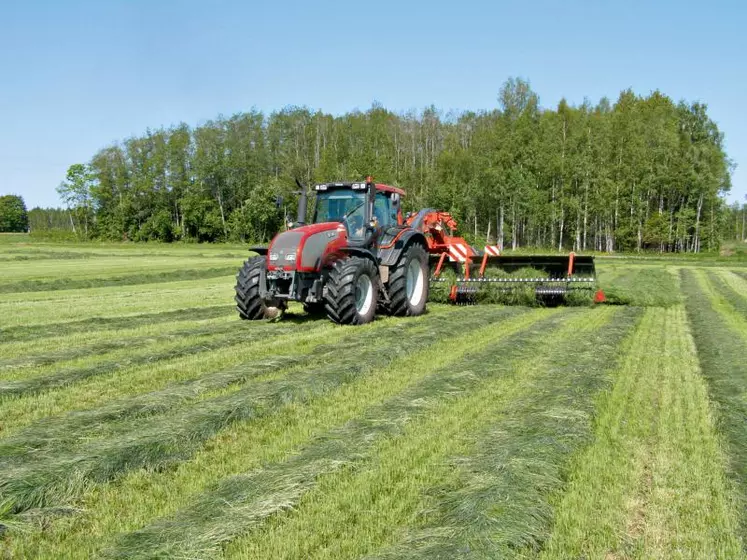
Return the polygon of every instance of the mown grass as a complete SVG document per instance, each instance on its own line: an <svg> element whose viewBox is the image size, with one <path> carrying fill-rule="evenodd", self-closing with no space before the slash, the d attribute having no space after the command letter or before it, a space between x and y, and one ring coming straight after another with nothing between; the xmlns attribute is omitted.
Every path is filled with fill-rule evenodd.
<svg viewBox="0 0 747 560"><path fill-rule="evenodd" d="M727 302L736 312L740 313L743 317L747 317L747 281L736 275L728 271L722 270L715 271L710 269L707 273L708 282L722 299Z"/></svg>
<svg viewBox="0 0 747 560"><path fill-rule="evenodd" d="M321 475L335 473L340 469L376 456L377 443L401 433L410 421L430 411L432 406L448 395L457 395L469 390L481 376L475 365L487 362L487 355L504 355L509 362L514 354L542 345L540 333L547 333L565 322L566 316L551 312L549 319L477 352L471 352L455 363L436 369L413 386L347 423L324 434L298 454L274 465L225 480L214 490L207 493L172 519L165 519L124 538L120 543L115 555L148 557L159 554L196 556L205 555L216 546L270 516L292 506L304 493L312 489ZM185 526L191 527L192 538L186 540L179 534ZM212 512L210 516L203 515L208 506ZM486 369L482 375L489 376L493 369ZM576 317L575 325L582 323L582 317Z"/></svg>
<svg viewBox="0 0 747 560"><path fill-rule="evenodd" d="M681 302L681 296L677 286L677 278L675 273L664 267L634 265L625 267L622 271L616 270L614 274L607 275L602 269L599 276L599 287L604 291L607 301L612 304L643 306L670 307Z"/></svg>
<svg viewBox="0 0 747 560"><path fill-rule="evenodd" d="M0 403L0 412L3 416L2 434L6 436L40 419L60 415L72 410L89 409L104 406L114 399L118 400L144 393L161 390L177 384L201 378L206 372L219 371L251 360L264 359L269 351L284 355L312 350L325 336L332 342L342 336L343 332L333 333L330 324L318 323L310 327L303 325L286 325L276 329L269 336L252 338L238 326L234 333L225 334L212 341L212 347L200 346L199 339L180 341L181 347L165 351L158 361L141 360L124 368L93 366L82 370L86 375L84 379L75 379L75 383L47 388L52 389L14 397ZM73 374L78 376L82 371L73 369ZM250 330L255 325L244 326Z"/></svg>
<svg viewBox="0 0 747 560"><path fill-rule="evenodd" d="M451 327L450 319L436 316L429 321L434 325L422 333L417 331L422 321L413 321L405 326L382 326L377 329L375 342L361 349L357 337L342 339L341 334L324 348L299 348L299 353L308 354L313 350L317 359L327 359L330 363L320 368L306 367L293 376L286 375L293 368L284 368L281 375L258 381L228 394L202 401L189 409L176 411L173 415L160 417L157 422L139 423L117 437L86 443L83 449L63 449L61 453L42 458L37 457L25 464L5 469L0 475L0 499L15 513L31 508L55 505L79 494L92 482L108 480L122 472L143 467L156 469L190 456L206 440L230 422L270 414L285 403L305 400L353 380L373 367L380 366L391 360L394 353L385 351L394 341L398 341L398 352L416 348L434 337L431 328L446 333ZM474 315L463 320L464 329L474 328L483 323L484 317ZM337 329L338 334L346 331Z"/></svg>
<svg viewBox="0 0 747 560"><path fill-rule="evenodd" d="M712 285L702 272L684 269L681 273L687 311L693 330L693 336L704 376L708 383L709 393L714 402L716 413L716 427L727 443L728 465L728 474L736 486L735 499L740 516L741 535L743 542L747 542L747 518L744 514L747 503L747 405L747 318L733 307Z"/></svg>
<svg viewBox="0 0 747 560"><path fill-rule="evenodd" d="M205 336L235 330L235 317L233 309L227 309L225 314L210 319L180 320L165 326L157 323L139 327L118 330L116 338L104 328L100 331L84 331L80 334L74 334L63 336L52 336L41 340L37 338L25 341L0 343L0 374L6 380L33 375L45 366L62 363L92 355L101 356L121 349L136 350L146 345L166 341L174 341L182 337L197 336Z"/></svg>
<svg viewBox="0 0 747 560"><path fill-rule="evenodd" d="M119 337L123 331L145 326L151 326L166 323L162 328L168 328L169 323L185 320L206 320L235 313L235 306L223 304L204 307L179 308L167 311L144 313L128 316L102 317L94 317L87 319L37 325L21 325L0 330L0 350L5 350L3 343L19 341L30 341L40 344L47 344L53 348L57 345L63 346L66 340L80 334L110 337Z"/></svg>
<svg viewBox="0 0 747 560"><path fill-rule="evenodd" d="M52 354L40 354L4 361L2 367L10 370L4 374L5 379L0 382L0 404L10 398L69 385L94 376L110 374L117 370L217 349L243 341L248 334L245 330L226 323L183 331L174 336L167 335L146 337L140 339L116 341L89 346L61 348Z"/></svg>
<svg viewBox="0 0 747 560"><path fill-rule="evenodd" d="M227 277L188 281L124 286L117 288L94 288L48 292L37 292L5 294L0 301L0 332L14 328L44 325L67 322L80 322L86 319L95 320L106 318L161 312L171 312L184 308L224 306L233 299L232 288L235 278Z"/></svg>
<svg viewBox="0 0 747 560"><path fill-rule="evenodd" d="M490 342L497 342L556 312L539 311L529 314L517 309L492 310L489 316L498 322L484 326L486 314L482 316L482 326L445 340L431 338L412 353L397 352L390 364L384 368L372 370L349 383L305 402L289 402L269 416L237 421L226 427L206 444L191 460L179 464L174 471L135 471L117 484L103 486L84 501L85 514L71 518L61 518L56 520L54 534L41 534L37 546L49 555L68 554L80 546L91 554L102 546L102 540L112 539L118 531L138 529L155 516L164 516L189 503L191 493L204 489L220 477L234 475L268 462L283 459L312 439L354 418L368 408L376 405L429 375L436 368L442 368ZM23 548L33 555L38 554L38 548ZM466 310L452 318L460 319Z"/></svg>
<svg viewBox="0 0 747 560"><path fill-rule="evenodd" d="M404 411L397 411L397 401L366 420L374 425L364 427L365 431L383 430L392 436L377 442L365 463L342 469L322 478L315 489L302 498L298 506L277 516L226 547L226 557L309 558L315 557L350 558L375 553L381 546L395 543L406 527L438 516L444 505L439 496L456 496L464 481L459 479L461 472L474 473L479 459L471 466L466 464L490 437L485 432L485 427L513 416L511 411L518 401L526 404L536 398L535 391L543 389L548 378L543 372L563 374L570 370L562 366L554 370L555 359L564 354L566 345L582 345L580 352L587 357L586 345L593 345L594 334L606 333L615 313L609 310L598 310L566 320L559 330L563 333L549 340L516 341L507 348L486 348L477 355L470 356L439 379L434 379L422 396L415 395ZM453 542L454 534L480 530L467 513L479 509L480 503L471 503L464 494L457 502L465 505L458 526L426 529L433 549L424 553L424 557L452 557L447 542ZM503 462L503 457L491 455L494 462L485 472L495 473L511 467L511 460ZM396 544L391 552L394 557L417 553L417 547L408 542L401 550ZM519 422L524 433L532 431L531 422L525 415ZM451 538L441 540L433 536L453 531ZM390 424L397 417L404 424L398 429ZM475 493L483 495L491 488L488 484ZM230 503L243 509L251 505ZM506 486L499 482L497 487L506 492ZM437 552L439 544L446 548Z"/></svg>
<svg viewBox="0 0 747 560"><path fill-rule="evenodd" d="M536 557L740 557L739 536L744 537L747 389L741 363L747 341L745 272L727 258L704 260L709 271L682 271L681 279L705 383L701 378L682 310L679 269L701 261L598 259L599 282L613 303L648 307L641 327L628 337L644 310L632 307L534 309L484 306L461 308L433 305L425 318L382 319L361 328L347 329L294 314L277 323L244 323L236 319L231 299L235 270L247 251L242 247L4 243L0 249L0 266L13 272L0 279L0 558L164 557Z"/></svg>
<svg viewBox="0 0 747 560"><path fill-rule="evenodd" d="M594 444L576 458L571 474L568 491L559 496L553 532L541 558L671 558L683 556L694 558L737 558L741 556L740 541L737 535L737 512L724 469L727 460L715 427L707 391L683 307L675 306L666 310L648 309L641 325L632 340L612 391L603 395L598 404Z"/></svg>
<svg viewBox="0 0 747 560"><path fill-rule="evenodd" d="M204 258L187 255L180 259L168 259L158 256L134 257L126 256L102 256L94 258L72 259L47 259L32 261L11 261L3 263L3 274L0 280L0 286L11 286L26 283L32 288L39 284L49 283L52 288L57 281L61 284L118 278L134 274L145 274L170 273L187 270L208 270L218 268L226 270L226 274L235 274L235 270L240 266L241 260L234 257L228 258L212 258L207 264Z"/></svg>
<svg viewBox="0 0 747 560"><path fill-rule="evenodd" d="M145 272L103 278L91 277L74 279L66 278L60 278L52 280L29 280L6 284L0 283L0 293L56 291L102 287L123 286L190 280L224 277L235 273L237 266L232 265L216 268L192 269L185 269L151 273Z"/></svg>
<svg viewBox="0 0 747 560"><path fill-rule="evenodd" d="M244 325L243 335L266 331L260 342L243 348L244 357L252 356L251 360L193 378L171 383L162 389L104 401L101 407L75 411L64 415L47 416L0 440L0 464L7 464L13 457L32 458L35 463L53 447L55 451L67 450L72 443L91 440L93 433L110 435L139 428L128 425L127 420L165 413L189 401L196 401L269 373L273 375L316 363L323 354L338 350L336 344L345 344L353 334L340 331L333 333L327 324L318 322L315 327L299 326L282 329L275 327L270 333L267 324L255 323ZM291 338L295 344L289 350L288 342ZM20 422L16 418L15 427Z"/></svg>

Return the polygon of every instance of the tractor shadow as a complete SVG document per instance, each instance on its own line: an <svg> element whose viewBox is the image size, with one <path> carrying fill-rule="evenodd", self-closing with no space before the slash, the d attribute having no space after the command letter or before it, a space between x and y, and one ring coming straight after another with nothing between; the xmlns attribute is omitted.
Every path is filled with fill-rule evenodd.
<svg viewBox="0 0 747 560"><path fill-rule="evenodd" d="M296 324L315 323L321 320L327 320L326 315L322 314L316 315L303 312L298 313L294 312L285 312L279 317L268 321L271 323L289 323Z"/></svg>

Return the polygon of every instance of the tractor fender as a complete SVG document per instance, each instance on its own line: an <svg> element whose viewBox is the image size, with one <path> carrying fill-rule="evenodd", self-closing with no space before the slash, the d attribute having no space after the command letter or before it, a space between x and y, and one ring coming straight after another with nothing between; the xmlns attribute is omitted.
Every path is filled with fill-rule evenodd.
<svg viewBox="0 0 747 560"><path fill-rule="evenodd" d="M267 255L268 250L268 246L251 246L253 247L249 247L249 251L257 254L263 256Z"/></svg>
<svg viewBox="0 0 747 560"><path fill-rule="evenodd" d="M346 246L339 249L340 252L353 256L357 256L362 258L366 258L372 261L374 265L378 265L378 261L374 253L370 250L364 247Z"/></svg>
<svg viewBox="0 0 747 560"><path fill-rule="evenodd" d="M400 258L412 244L420 244L427 251L428 246L425 236L421 233L415 230L408 228L398 235L392 244L379 249L379 255L380 265L387 266L392 266L396 264Z"/></svg>

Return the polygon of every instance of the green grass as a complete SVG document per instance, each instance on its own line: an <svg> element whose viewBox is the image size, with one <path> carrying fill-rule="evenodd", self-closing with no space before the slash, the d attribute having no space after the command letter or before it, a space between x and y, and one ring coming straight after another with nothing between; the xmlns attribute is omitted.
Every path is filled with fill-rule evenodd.
<svg viewBox="0 0 747 560"><path fill-rule="evenodd" d="M726 442L728 465L727 473L737 488L734 498L741 513L741 535L743 542L747 542L747 520L744 513L747 504L747 400L747 317L739 312L729 303L700 271L683 269L682 274L683 291L686 296L687 313L693 329L693 336L702 368L716 412L716 426Z"/></svg>
<svg viewBox="0 0 747 560"><path fill-rule="evenodd" d="M677 278L674 270L659 266L627 265L623 267L615 267L608 274L602 266L599 276L599 287L604 291L607 301L612 304L643 306L668 307L680 303L681 296L677 286Z"/></svg>
<svg viewBox="0 0 747 560"><path fill-rule="evenodd" d="M429 314L416 318L381 318L361 328L343 328L304 316L298 305L280 322L241 322L232 303L235 271L247 254L245 246L44 243L22 236L0 236L0 537L0 558L163 558L659 558L744 557L747 495L747 370L747 275L739 254L691 258L630 257L597 259L600 286L614 305L592 307L587 296L569 302L577 307L537 308L533 293L486 292L477 306L429 305ZM448 300L436 287L432 300Z"/></svg>
<svg viewBox="0 0 747 560"><path fill-rule="evenodd" d="M37 325L21 325L0 330L3 342L20 341L29 340L47 347L51 338L57 338L62 340L72 338L81 333L98 335L102 338L120 337L123 331L144 326L158 325L164 323L169 324L187 319L194 320L210 319L227 315L234 312L236 306L223 304L205 307L198 307L180 308L169 311L143 313L132 316L108 317L96 317L87 319ZM118 331L112 334L108 331Z"/></svg>
<svg viewBox="0 0 747 560"><path fill-rule="evenodd" d="M278 512L293 504L287 500L298 499L303 491L311 489L321 475L334 474L341 468L346 472L353 465L377 454L377 442L400 435L414 419L429 412L444 396L448 400L471 389L484 378L499 376L510 370L516 355L526 355L540 344L541 335L564 323L563 318L556 313L548 320L503 340L479 352L472 352L456 362L436 370L411 388L363 414L360 418L321 436L318 442L285 462L229 480L214 491L203 496L173 520L168 520L124 539L120 546L119 555L126 557L145 556L167 552L171 554L201 555L221 542L219 536L242 531L241 517L250 524L269 515L268 500L276 502ZM205 521L202 514L208 503L215 513L217 504L223 504L224 516L216 515ZM505 356L503 367L477 369L496 355ZM185 525L191 527L193 538L186 542L179 533ZM445 433L434 439L435 432L422 431L421 436L432 440L449 439ZM573 324L589 323L587 316L578 316ZM482 338L486 340L497 327L489 327ZM447 417L441 417L440 421L447 424ZM453 415L448 423L455 424ZM267 557L277 555L269 551Z"/></svg>
<svg viewBox="0 0 747 560"><path fill-rule="evenodd" d="M100 287L119 286L211 278L229 275L235 272L236 266L232 265L227 267L200 269L186 269L151 273L144 272L119 276L99 278L85 278L73 279L67 278L52 280L27 280L19 282L4 284L0 284L0 293L53 291Z"/></svg>
<svg viewBox="0 0 747 560"><path fill-rule="evenodd" d="M542 555L546 558L674 558L682 555L695 558L738 558L741 552L737 530L737 509L725 474L726 458L716 427L684 309L677 305L666 310L648 309L641 325L628 347L613 389L599 400L594 444L576 458L567 491L559 496L552 535Z"/></svg>
<svg viewBox="0 0 747 560"><path fill-rule="evenodd" d="M593 409L594 396L609 384L609 370L614 366L621 342L634 326L639 314L637 310L607 311L588 318L570 334L551 341L533 358L526 358L517 367L525 387L503 403L497 414L483 409L480 427L462 435L469 444L461 453L451 455L451 473L441 484L427 489L426 495L431 496L416 513L418 522L414 528L398 530L398 541L375 555L390 558L454 558L467 552L478 557L503 557L519 550L537 550L548 532L552 511L549 498L553 490L562 487L565 467L572 452L589 440L589 416ZM568 346L575 348L573 354L567 351Z"/></svg>

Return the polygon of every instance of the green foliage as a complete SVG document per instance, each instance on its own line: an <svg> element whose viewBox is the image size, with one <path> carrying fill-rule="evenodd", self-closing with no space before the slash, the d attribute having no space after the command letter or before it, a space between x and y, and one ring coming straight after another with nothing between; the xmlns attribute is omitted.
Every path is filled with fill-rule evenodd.
<svg viewBox="0 0 747 560"><path fill-rule="evenodd" d="M92 223L94 218L94 200L95 192L93 175L88 165L80 164L74 164L69 167L66 176L66 180L60 183L56 190L58 194L68 208L71 226L74 233L83 238L89 238L89 227Z"/></svg>
<svg viewBox="0 0 747 560"><path fill-rule="evenodd" d="M165 210L161 210L151 215L134 233L133 241L160 241L171 242L174 238L174 225L169 212Z"/></svg>
<svg viewBox="0 0 747 560"><path fill-rule="evenodd" d="M538 96L524 79L509 79L499 91L497 108L445 115L433 106L416 113L396 114L375 103L368 111L335 116L292 106L268 115L255 111L215 119L193 129L184 124L150 131L98 151L87 165L73 164L59 191L70 210L69 218L78 235L116 240L266 241L281 227L286 213L294 215L291 194L296 178L307 184L321 181L359 179L368 176L406 188L405 211L434 206L454 213L467 240L478 245L488 240L513 249L529 246L566 250L699 252L718 250L721 237L744 236L744 210L727 208L720 197L730 187L730 164L723 147L723 137L702 104L676 103L658 91L644 97L624 90L614 104L607 100L574 106L563 100L556 107L540 108ZM286 206L278 212L274 201L277 195L285 196Z"/></svg>
<svg viewBox="0 0 747 560"><path fill-rule="evenodd" d="M5 195L0 197L0 233L22 233L27 231L29 227L29 219L24 200L21 196L15 195Z"/></svg>

